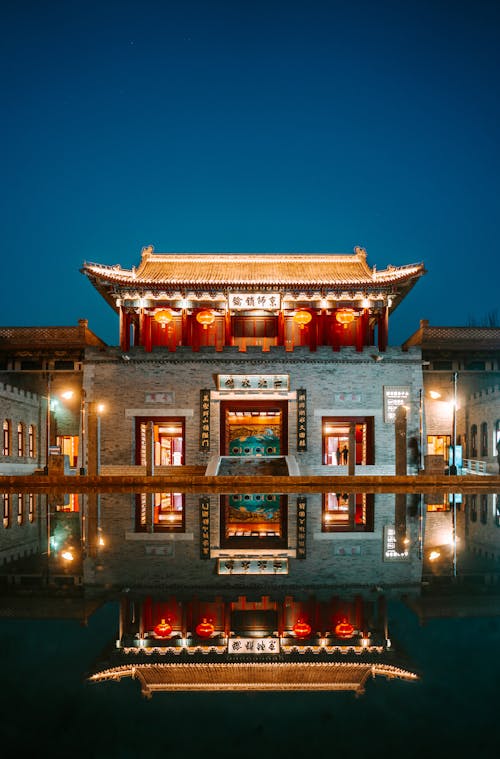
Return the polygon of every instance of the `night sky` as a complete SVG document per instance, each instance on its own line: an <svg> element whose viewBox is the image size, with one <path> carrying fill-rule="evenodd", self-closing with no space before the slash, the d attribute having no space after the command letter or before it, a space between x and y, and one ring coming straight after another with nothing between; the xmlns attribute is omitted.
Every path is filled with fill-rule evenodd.
<svg viewBox="0 0 500 759"><path fill-rule="evenodd" d="M138 266L142 246L152 244L157 252L351 252L356 244L366 247L369 265L379 268L423 261L428 271L395 313L390 326L390 343L399 344L427 317L433 325L481 323L499 306L500 263L496 245L500 181L499 112L500 4L495 0L440 0L262 1L4 0L1 13L2 149L1 203L3 280L0 325L76 325L78 318L88 318L90 328L111 345L118 341L117 317L80 272L83 261Z"/></svg>

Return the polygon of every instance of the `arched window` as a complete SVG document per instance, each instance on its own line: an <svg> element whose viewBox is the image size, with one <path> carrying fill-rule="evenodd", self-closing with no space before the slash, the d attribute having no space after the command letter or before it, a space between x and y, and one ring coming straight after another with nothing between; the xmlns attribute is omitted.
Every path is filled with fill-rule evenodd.
<svg viewBox="0 0 500 759"><path fill-rule="evenodd" d="M473 459L477 457L477 425L472 425L470 433L470 443L471 449L470 454Z"/></svg>
<svg viewBox="0 0 500 759"><path fill-rule="evenodd" d="M28 431L28 455L33 459L36 455L36 429L34 425L30 424Z"/></svg>
<svg viewBox="0 0 500 759"><path fill-rule="evenodd" d="M25 452L25 435L24 424L21 422L19 422L17 428L17 455L20 457L24 456Z"/></svg>
<svg viewBox="0 0 500 759"><path fill-rule="evenodd" d="M11 425L10 420L3 420L3 456L10 456L11 452Z"/></svg>
<svg viewBox="0 0 500 759"><path fill-rule="evenodd" d="M480 444L481 456L488 456L488 426L486 422L481 423Z"/></svg>

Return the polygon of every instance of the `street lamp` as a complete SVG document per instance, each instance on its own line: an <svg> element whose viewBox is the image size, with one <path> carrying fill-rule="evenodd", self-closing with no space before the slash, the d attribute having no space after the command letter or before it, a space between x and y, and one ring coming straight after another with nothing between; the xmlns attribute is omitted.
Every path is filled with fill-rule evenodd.
<svg viewBox="0 0 500 759"><path fill-rule="evenodd" d="M449 475L457 475L456 456L456 419L457 397L457 372L455 371L452 378L453 384L453 397L452 420L452 459L451 464L449 468Z"/></svg>

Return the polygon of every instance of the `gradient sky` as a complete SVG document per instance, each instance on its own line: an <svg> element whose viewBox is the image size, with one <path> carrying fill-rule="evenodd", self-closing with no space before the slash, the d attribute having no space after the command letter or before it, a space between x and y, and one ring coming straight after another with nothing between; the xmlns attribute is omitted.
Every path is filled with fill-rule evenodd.
<svg viewBox="0 0 500 759"><path fill-rule="evenodd" d="M170 0L3 0L0 18L2 97L2 169L1 200L3 281L0 325L76 325L78 318L88 318L90 328L110 344L118 343L118 318L79 271L84 261L137 266L142 246L152 244L157 252L351 252L356 244L366 247L369 265L379 268L423 261L428 271L390 319L390 343L398 344L415 331L423 317L435 325L466 325L472 318L479 322L499 307L500 260L495 241L499 216L500 154L499 132L500 4L495 0L374 0L342 2Z"/></svg>

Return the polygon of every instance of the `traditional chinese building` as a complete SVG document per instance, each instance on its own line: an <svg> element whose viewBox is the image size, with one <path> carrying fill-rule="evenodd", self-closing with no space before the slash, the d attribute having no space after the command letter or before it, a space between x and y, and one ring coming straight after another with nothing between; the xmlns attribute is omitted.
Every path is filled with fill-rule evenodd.
<svg viewBox="0 0 500 759"><path fill-rule="evenodd" d="M136 269L86 263L81 270L118 315L120 347L87 350L84 369L90 441L98 435L98 457L88 461L90 471L119 475L134 473L167 475L178 465L188 471L223 476L279 474L395 474L395 425L398 408L404 407L407 450L403 450L403 473L417 471L421 422L419 401L422 384L421 350L404 351L388 344L390 315L424 273L423 263L380 269L369 266L364 248L344 255L254 254L157 254L147 246ZM282 575L290 574L293 560L306 556L306 501L281 494L237 489L203 500L163 487L156 493L138 495L134 503L134 524L125 532L129 555L153 534L171 546L177 541L177 557L191 555L191 536L199 536L203 558L215 561L218 574L225 573L225 557L234 560L234 574L248 561L280 560ZM381 544L388 541L384 506L375 511L373 494L332 492L314 495L308 503L308 527L324 547L339 534L373 537L376 533ZM394 502L386 503L394 525ZM398 540L405 538L405 525L398 527ZM105 514L107 497L102 496L101 509ZM106 410L101 415L94 412L99 405ZM205 513L198 525L199 508ZM400 541L395 554L404 552Z"/></svg>
<svg viewBox="0 0 500 759"><path fill-rule="evenodd" d="M335 597L323 601L313 598L302 600L289 596L274 598L266 596L254 601L241 596L236 600L224 599L220 596L209 600L127 595L121 597L119 633L114 650L96 665L87 678L92 684L130 677L139 680L144 697L163 691L278 691L295 690L310 691L333 690L353 691L358 695L364 693L367 681L378 676L415 682L420 677L402 652L393 648L389 636L385 596L368 600L359 595L352 599Z"/></svg>
<svg viewBox="0 0 500 759"><path fill-rule="evenodd" d="M424 272L423 264L387 268L379 271L368 266L365 249L357 247L351 255L234 254L155 254L151 246L143 248L140 265L129 270L120 267L86 263L82 270L120 317L120 349L127 351L131 345L144 347L147 352L160 345L174 351L180 346L189 346L196 351L202 346L214 346L216 350L235 345L242 352L249 346L258 346L266 352L273 346L284 346L287 351L306 344L312 352L319 346L326 345L338 350L343 346L355 346L358 351L376 344L381 352L387 348L389 316Z"/></svg>

